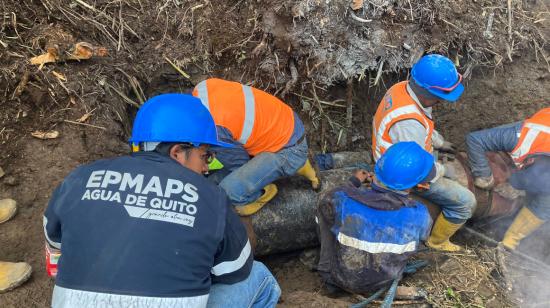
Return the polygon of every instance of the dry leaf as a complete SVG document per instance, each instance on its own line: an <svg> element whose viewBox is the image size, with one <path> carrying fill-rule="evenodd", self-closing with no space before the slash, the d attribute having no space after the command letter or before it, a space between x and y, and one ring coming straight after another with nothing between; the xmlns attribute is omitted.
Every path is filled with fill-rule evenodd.
<svg viewBox="0 0 550 308"><path fill-rule="evenodd" d="M52 74L57 78L62 81L67 81L66 77L62 74L55 71L52 71Z"/></svg>
<svg viewBox="0 0 550 308"><path fill-rule="evenodd" d="M48 52L39 56L34 57L30 59L30 63L34 65L41 65L41 66L47 63L51 63L56 61L57 59L56 55L52 53Z"/></svg>
<svg viewBox="0 0 550 308"><path fill-rule="evenodd" d="M80 42L76 44L75 45L74 50L70 53L69 59L83 60L92 58L93 53L93 49L94 51L93 45L90 44L85 42Z"/></svg>
<svg viewBox="0 0 550 308"><path fill-rule="evenodd" d="M86 121L92 114L90 113L85 113L83 116L76 120L76 122L82 123Z"/></svg>
<svg viewBox="0 0 550 308"><path fill-rule="evenodd" d="M51 130L53 131L35 131L30 134L34 137L35 137L39 139L54 139L58 137L59 136L59 132L55 130Z"/></svg>
<svg viewBox="0 0 550 308"><path fill-rule="evenodd" d="M364 0L352 0L352 4L351 2L350 6L352 10L357 10L363 7Z"/></svg>

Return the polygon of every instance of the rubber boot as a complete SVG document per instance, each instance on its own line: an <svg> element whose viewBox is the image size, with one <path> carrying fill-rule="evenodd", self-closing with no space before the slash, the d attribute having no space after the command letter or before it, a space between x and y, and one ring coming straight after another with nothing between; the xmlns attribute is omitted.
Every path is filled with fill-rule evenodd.
<svg viewBox="0 0 550 308"><path fill-rule="evenodd" d="M427 246L437 250L440 250L450 252L454 252L462 250L461 246L451 243L449 239L463 224L457 224L449 222L442 214L439 215L434 225L430 236L426 244Z"/></svg>
<svg viewBox="0 0 550 308"><path fill-rule="evenodd" d="M241 216L248 216L253 214L260 210L267 202L274 198L278 191L276 184L269 184L264 187L264 193L256 200L248 204L241 206L235 206L237 213Z"/></svg>
<svg viewBox="0 0 550 308"><path fill-rule="evenodd" d="M507 249L515 250L521 240L530 234L543 224L544 220L539 219L533 212L526 207L523 207L515 218L513 222L505 233L502 243Z"/></svg>
<svg viewBox="0 0 550 308"><path fill-rule="evenodd" d="M15 214L17 209L16 205L16 201L12 199L3 199L1 200L0 201L0 223L6 222L7 221L12 218Z"/></svg>
<svg viewBox="0 0 550 308"><path fill-rule="evenodd" d="M315 170L312 166L309 159L307 159L305 164L297 171L297 174L306 177L311 182L312 188L316 191L320 189L321 185L319 178Z"/></svg>
<svg viewBox="0 0 550 308"><path fill-rule="evenodd" d="M31 266L28 264L23 262L19 263L5 262L0 262L0 293L6 292L13 289L17 287L26 281L30 277L32 270Z"/></svg>

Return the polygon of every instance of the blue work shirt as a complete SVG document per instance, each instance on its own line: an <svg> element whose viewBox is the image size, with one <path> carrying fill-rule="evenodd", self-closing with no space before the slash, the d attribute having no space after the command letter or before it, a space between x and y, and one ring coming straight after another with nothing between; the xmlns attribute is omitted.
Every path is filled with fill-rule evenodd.
<svg viewBox="0 0 550 308"><path fill-rule="evenodd" d="M245 229L229 202L223 190L202 176L184 167L169 157L153 152L139 152L128 156L98 161L75 169L55 190L44 215L44 228L49 245L62 249L55 286L65 290L84 290L98 295L109 294L129 295L139 298L182 298L208 295L212 283L232 284L247 279L254 259Z"/></svg>

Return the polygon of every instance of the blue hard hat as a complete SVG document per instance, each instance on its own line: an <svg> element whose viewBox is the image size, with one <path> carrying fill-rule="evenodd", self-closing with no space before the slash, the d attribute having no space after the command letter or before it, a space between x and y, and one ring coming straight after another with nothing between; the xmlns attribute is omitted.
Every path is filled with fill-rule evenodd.
<svg viewBox="0 0 550 308"><path fill-rule="evenodd" d="M132 135L129 141L135 144L142 142L183 142L190 143L196 146L202 144L206 144L227 147L233 147L231 144L225 143L218 140L216 125L209 111L203 105L199 99L190 95L182 94L163 94L151 98L144 103L138 111L133 126Z"/></svg>
<svg viewBox="0 0 550 308"><path fill-rule="evenodd" d="M462 76L458 73L454 64L450 59L444 56L436 54L431 54L423 57L416 63L412 66L411 74L412 78L417 85L425 89L433 95L447 101L454 102L461 96L464 90L464 86L461 84Z"/></svg>
<svg viewBox="0 0 550 308"><path fill-rule="evenodd" d="M375 164L375 174L377 179L388 188L395 190L403 190L411 188L426 180L430 174L435 162L434 157L415 142L401 142L391 145Z"/></svg>

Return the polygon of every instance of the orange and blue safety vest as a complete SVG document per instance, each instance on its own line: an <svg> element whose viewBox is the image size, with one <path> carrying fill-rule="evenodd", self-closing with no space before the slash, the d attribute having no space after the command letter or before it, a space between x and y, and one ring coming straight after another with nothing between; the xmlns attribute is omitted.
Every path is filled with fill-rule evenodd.
<svg viewBox="0 0 550 308"><path fill-rule="evenodd" d="M525 120L521 129L518 142L516 146L510 154L517 166L521 166L523 162L528 156L536 154L546 154L550 153L550 108L544 108L536 113L530 118Z"/></svg>
<svg viewBox="0 0 550 308"><path fill-rule="evenodd" d="M389 132L391 127L397 122L411 119L416 120L423 125L426 130L426 135L424 149L431 153L433 150L432 141L432 137L434 129L434 122L423 112L415 101L407 91L408 82L404 81L396 84L389 89L380 103L373 120L372 137L372 153L376 162L382 155L395 141L392 140Z"/></svg>
<svg viewBox="0 0 550 308"><path fill-rule="evenodd" d="M198 83L192 94L201 99L204 106L210 110L216 124L229 130L235 140L242 144L249 154L253 156L263 152L277 152L287 145L294 131L294 112L290 107L274 96L255 88L235 82L215 78L211 78Z"/></svg>

